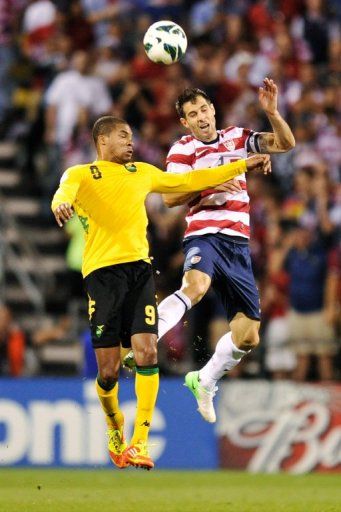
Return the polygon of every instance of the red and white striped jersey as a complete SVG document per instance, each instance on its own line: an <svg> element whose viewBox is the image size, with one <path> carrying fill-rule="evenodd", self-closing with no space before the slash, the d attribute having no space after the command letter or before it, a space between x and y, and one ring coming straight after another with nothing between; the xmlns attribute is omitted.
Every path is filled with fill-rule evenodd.
<svg viewBox="0 0 341 512"><path fill-rule="evenodd" d="M205 144L191 135L182 137L179 141L175 142L169 151L166 162L167 166L167 172L182 173L191 170L214 167L241 159L246 158L248 152L259 152L258 138L260 133L246 129L232 126L222 130L217 131L218 135L216 140ZM210 190L201 192L200 196L188 205L189 211L186 217L187 227L184 237L202 235L209 233L221 233L232 236L250 237L249 204L245 174L237 177L243 190L236 194L232 194Z"/></svg>

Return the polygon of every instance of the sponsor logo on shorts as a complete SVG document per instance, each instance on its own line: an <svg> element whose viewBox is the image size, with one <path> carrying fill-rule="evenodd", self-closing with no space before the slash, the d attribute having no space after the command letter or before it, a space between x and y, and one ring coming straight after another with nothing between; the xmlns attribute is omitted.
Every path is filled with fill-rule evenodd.
<svg viewBox="0 0 341 512"><path fill-rule="evenodd" d="M96 335L99 339L103 333L104 327L104 325L98 325L96 328Z"/></svg>
<svg viewBox="0 0 341 512"><path fill-rule="evenodd" d="M197 256L193 256L190 261L191 261L191 264L196 264L200 262L201 258L201 256L195 255Z"/></svg>

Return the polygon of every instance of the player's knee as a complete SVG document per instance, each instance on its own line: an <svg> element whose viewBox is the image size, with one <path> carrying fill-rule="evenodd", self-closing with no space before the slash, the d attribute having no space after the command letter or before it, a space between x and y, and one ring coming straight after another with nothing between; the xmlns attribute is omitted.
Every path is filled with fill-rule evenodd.
<svg viewBox="0 0 341 512"><path fill-rule="evenodd" d="M192 305L193 306L198 303L199 303L206 293L207 291L207 286L205 282L201 282L199 281L192 284L191 284L184 288L182 288L182 291L188 296L191 301Z"/></svg>
<svg viewBox="0 0 341 512"><path fill-rule="evenodd" d="M119 376L119 366L115 367L109 366L103 366L105 367L99 369L99 377L101 381L106 387L107 388L113 387L117 380Z"/></svg>
<svg viewBox="0 0 341 512"><path fill-rule="evenodd" d="M239 346L240 349L246 351L251 350L257 347L260 341L258 330L250 330L249 332L244 335L242 340Z"/></svg>
<svg viewBox="0 0 341 512"><path fill-rule="evenodd" d="M98 382L100 386L104 389L109 391L109 390L113 389L116 384L118 379L118 374L116 378L111 376L106 377L102 377L100 373L99 372L98 378Z"/></svg>
<svg viewBox="0 0 341 512"><path fill-rule="evenodd" d="M143 360L142 365L142 366L152 364L156 364L157 362L157 347L153 345L151 345L143 348L142 353L140 354Z"/></svg>
<svg viewBox="0 0 341 512"><path fill-rule="evenodd" d="M157 363L157 348L156 344L148 344L139 349L135 356L136 362L139 366L144 366L153 365Z"/></svg>

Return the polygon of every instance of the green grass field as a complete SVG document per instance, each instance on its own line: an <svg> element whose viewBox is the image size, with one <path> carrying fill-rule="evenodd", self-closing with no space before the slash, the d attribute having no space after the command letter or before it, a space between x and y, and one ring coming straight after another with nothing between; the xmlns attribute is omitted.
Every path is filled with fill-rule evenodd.
<svg viewBox="0 0 341 512"><path fill-rule="evenodd" d="M212 472L175 472L155 470L151 472L133 469L121 471L115 470L104 470L0 469L0 512L7 512L147 512L317 512L341 512L341 477L336 475L316 475L294 476L282 474L278 475L254 475L243 473L222 471Z"/></svg>

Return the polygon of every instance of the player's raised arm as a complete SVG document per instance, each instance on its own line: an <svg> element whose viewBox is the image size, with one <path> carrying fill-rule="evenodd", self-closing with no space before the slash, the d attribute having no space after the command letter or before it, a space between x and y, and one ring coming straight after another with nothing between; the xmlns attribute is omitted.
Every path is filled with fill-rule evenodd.
<svg viewBox="0 0 341 512"><path fill-rule="evenodd" d="M273 129L273 132L261 132L258 136L259 151L262 153L276 153L287 152L295 147L295 138L289 126L280 114L277 107L278 101L278 90L277 86L273 80L266 77L263 82L265 87L259 87L259 101L263 109L266 114Z"/></svg>
<svg viewBox="0 0 341 512"><path fill-rule="evenodd" d="M256 170L260 170L266 173L271 172L271 165L269 155L262 155L254 155L245 160L242 159L232 163L227 164L214 168L202 169L180 174L170 173L165 173L154 168L152 172L152 187L151 191L165 193L182 192L184 193L205 190L208 188L217 186L247 171Z"/></svg>
<svg viewBox="0 0 341 512"><path fill-rule="evenodd" d="M57 223L60 227L72 217L73 213L72 205L75 199L79 186L81 182L82 170L81 166L75 166L77 167L67 169L64 173L60 181L60 184L54 196L51 204L51 208L54 214Z"/></svg>

